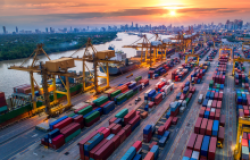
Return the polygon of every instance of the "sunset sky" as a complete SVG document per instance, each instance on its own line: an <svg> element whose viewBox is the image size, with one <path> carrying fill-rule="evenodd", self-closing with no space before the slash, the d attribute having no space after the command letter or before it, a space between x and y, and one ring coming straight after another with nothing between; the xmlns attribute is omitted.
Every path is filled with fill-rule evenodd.
<svg viewBox="0 0 250 160"><path fill-rule="evenodd" d="M245 22L250 20L250 0L121 0L123 1L115 0L40 0L42 1L34 0L1 0L0 9L0 25L4 25L10 30L14 30L15 25L25 29L43 28L47 26L60 27L64 26L67 27L71 26L76 27L90 25L119 25L132 22L141 24L164 25L174 24L175 25L188 25L196 23L212 23L224 22L228 19L232 20L236 18L243 19Z"/></svg>

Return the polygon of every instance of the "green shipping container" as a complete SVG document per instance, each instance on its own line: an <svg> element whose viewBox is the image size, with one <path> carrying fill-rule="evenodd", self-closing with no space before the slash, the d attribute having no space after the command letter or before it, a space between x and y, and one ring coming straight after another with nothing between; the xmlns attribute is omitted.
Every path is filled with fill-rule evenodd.
<svg viewBox="0 0 250 160"><path fill-rule="evenodd" d="M84 116L85 115L93 110L92 106L87 106L87 107L79 111L78 110L78 114L80 114Z"/></svg>
<svg viewBox="0 0 250 160"><path fill-rule="evenodd" d="M118 102L126 98L126 94L122 94L124 95L119 96L117 99Z"/></svg>
<svg viewBox="0 0 250 160"><path fill-rule="evenodd" d="M220 84L217 84L216 88L219 89L220 88Z"/></svg>
<svg viewBox="0 0 250 160"><path fill-rule="evenodd" d="M126 108L122 110L114 116L117 118L124 118L125 115L128 114L128 109Z"/></svg>
<svg viewBox="0 0 250 160"><path fill-rule="evenodd" d="M68 117L72 117L76 114L74 113L72 113L68 115Z"/></svg>
<svg viewBox="0 0 250 160"><path fill-rule="evenodd" d="M99 106L108 101L108 97L106 96L101 96L101 97L93 101L93 103L94 103L98 106Z"/></svg>
<svg viewBox="0 0 250 160"><path fill-rule="evenodd" d="M88 123L89 123L96 118L100 116L100 112L96 111L94 112L90 115L85 118L85 122Z"/></svg>
<svg viewBox="0 0 250 160"><path fill-rule="evenodd" d="M135 78L136 83L137 82L142 79L142 76L139 76Z"/></svg>
<svg viewBox="0 0 250 160"><path fill-rule="evenodd" d="M213 87L214 81L212 79L209 83L209 87Z"/></svg>
<svg viewBox="0 0 250 160"><path fill-rule="evenodd" d="M67 137L65 139L65 143L67 143L75 137L81 133L81 129L79 129Z"/></svg>
<svg viewBox="0 0 250 160"><path fill-rule="evenodd" d="M187 98L185 100L188 104L190 100L191 99Z"/></svg>
<svg viewBox="0 0 250 160"><path fill-rule="evenodd" d="M116 90L118 91L112 92L110 95L112 99L114 97L121 93L121 90Z"/></svg>
<svg viewBox="0 0 250 160"><path fill-rule="evenodd" d="M133 90L129 90L131 91L126 92L126 97L127 99L132 97L133 95Z"/></svg>

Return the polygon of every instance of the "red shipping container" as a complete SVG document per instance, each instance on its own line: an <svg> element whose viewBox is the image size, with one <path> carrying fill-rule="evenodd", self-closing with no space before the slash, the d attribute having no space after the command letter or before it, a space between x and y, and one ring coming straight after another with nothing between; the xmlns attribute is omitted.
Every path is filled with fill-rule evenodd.
<svg viewBox="0 0 250 160"><path fill-rule="evenodd" d="M84 116L80 115L74 118L74 122L79 123L81 126L81 128L84 128L84 124L83 117Z"/></svg>
<svg viewBox="0 0 250 160"><path fill-rule="evenodd" d="M219 95L218 100L221 101L222 101L223 97L223 93L220 92Z"/></svg>
<svg viewBox="0 0 250 160"><path fill-rule="evenodd" d="M220 109L216 109L215 120L219 120L220 118Z"/></svg>
<svg viewBox="0 0 250 160"><path fill-rule="evenodd" d="M45 146L49 147L49 143L47 141L46 143L43 137L41 140L41 144Z"/></svg>
<svg viewBox="0 0 250 160"><path fill-rule="evenodd" d="M152 142L149 146L149 152L154 145L158 145L158 143L154 141L152 141Z"/></svg>
<svg viewBox="0 0 250 160"><path fill-rule="evenodd" d="M113 141L111 141L113 140L109 141L98 150L94 155L94 159L103 160L107 159L113 152L115 149L115 145Z"/></svg>
<svg viewBox="0 0 250 160"><path fill-rule="evenodd" d="M248 136L246 132L243 132L243 139L247 139L248 141Z"/></svg>
<svg viewBox="0 0 250 160"><path fill-rule="evenodd" d="M110 129L111 133L113 134L117 134L122 128L123 127L119 124L116 124L115 126Z"/></svg>
<svg viewBox="0 0 250 160"><path fill-rule="evenodd" d="M220 93L216 92L215 93L214 99L217 100L218 100L219 94Z"/></svg>
<svg viewBox="0 0 250 160"><path fill-rule="evenodd" d="M185 98L185 94L182 93L180 97L180 100L184 100Z"/></svg>
<svg viewBox="0 0 250 160"><path fill-rule="evenodd" d="M221 109L222 105L222 101L217 101L217 108L220 109Z"/></svg>
<svg viewBox="0 0 250 160"><path fill-rule="evenodd" d="M140 151L142 147L142 142L140 141L136 141L132 146L136 148L136 152Z"/></svg>
<svg viewBox="0 0 250 160"><path fill-rule="evenodd" d="M161 135L161 137L164 133L165 129L164 125L163 125L159 127L158 130L158 135Z"/></svg>
<svg viewBox="0 0 250 160"><path fill-rule="evenodd" d="M116 134L119 135L121 138L121 143L123 143L124 142L126 138L126 134L124 129L122 129Z"/></svg>
<svg viewBox="0 0 250 160"><path fill-rule="evenodd" d="M205 135L206 133L206 131L208 120L207 118L203 118L202 121L200 130L200 134Z"/></svg>
<svg viewBox="0 0 250 160"><path fill-rule="evenodd" d="M225 115L221 115L220 120L220 126L224 126L223 127L225 126L226 116Z"/></svg>
<svg viewBox="0 0 250 160"><path fill-rule="evenodd" d="M225 134L225 130L223 126L222 128L220 125L218 135L218 141L221 141L222 144L224 141Z"/></svg>
<svg viewBox="0 0 250 160"><path fill-rule="evenodd" d="M214 160L215 158L216 150L217 138L215 137L211 137L209 145L208 159L210 160Z"/></svg>
<svg viewBox="0 0 250 160"><path fill-rule="evenodd" d="M213 120L209 119L208 122L207 126L206 135L207 135L211 136L212 134Z"/></svg>
<svg viewBox="0 0 250 160"><path fill-rule="evenodd" d="M204 116L205 110L201 109L199 115L199 117L203 118Z"/></svg>
<svg viewBox="0 0 250 160"><path fill-rule="evenodd" d="M175 125L177 124L178 118L179 117L174 117L172 121L172 124Z"/></svg>
<svg viewBox="0 0 250 160"><path fill-rule="evenodd" d="M148 152L143 160L154 160L154 153L150 152Z"/></svg>
<svg viewBox="0 0 250 160"><path fill-rule="evenodd" d="M246 110L250 109L247 107L249 106L244 105L243 104L243 109Z"/></svg>
<svg viewBox="0 0 250 160"><path fill-rule="evenodd" d="M198 135L197 138L196 142L194 146L194 151L196 151L200 152L201 147L203 139L204 136L202 135Z"/></svg>
<svg viewBox="0 0 250 160"><path fill-rule="evenodd" d="M140 111L136 111L135 114L139 116L141 115Z"/></svg>
<svg viewBox="0 0 250 160"><path fill-rule="evenodd" d="M206 111L206 107L202 106L201 109L202 110Z"/></svg>
<svg viewBox="0 0 250 160"><path fill-rule="evenodd" d="M248 139L243 139L242 137L242 146L244 146L249 147L248 143Z"/></svg>
<svg viewBox="0 0 250 160"><path fill-rule="evenodd" d="M171 124L173 117L171 115L167 120L164 125L166 131L167 129L168 131L168 129L171 125Z"/></svg>
<svg viewBox="0 0 250 160"><path fill-rule="evenodd" d="M197 134L193 133L192 133L190 137L189 141L187 145L187 148L193 150L193 148L197 138Z"/></svg>
<svg viewBox="0 0 250 160"><path fill-rule="evenodd" d="M73 119L70 117L67 118L60 122L54 125L53 128L54 129L58 128L60 130L68 125L73 122Z"/></svg>
<svg viewBox="0 0 250 160"><path fill-rule="evenodd" d="M52 148L56 150L57 149L64 145L65 143L65 139L64 135L61 134L56 137L52 139Z"/></svg>
<svg viewBox="0 0 250 160"><path fill-rule="evenodd" d="M135 110L131 110L126 116L125 114L124 121L125 125L126 124L133 118L134 118L136 110L135 112Z"/></svg>
<svg viewBox="0 0 250 160"><path fill-rule="evenodd" d="M107 127L110 129L111 129L115 126L117 125L114 123L113 123Z"/></svg>
<svg viewBox="0 0 250 160"><path fill-rule="evenodd" d="M84 144L99 132L97 130L91 133L85 138L78 143L79 146L80 156L81 159L84 160Z"/></svg>
<svg viewBox="0 0 250 160"><path fill-rule="evenodd" d="M205 108L207 109L205 110L210 112L210 108Z"/></svg>
<svg viewBox="0 0 250 160"><path fill-rule="evenodd" d="M195 125L194 129L194 133L199 134L201 124L202 120L202 118L200 117L198 117L196 122Z"/></svg>
<svg viewBox="0 0 250 160"><path fill-rule="evenodd" d="M143 140L145 143L149 143L152 137L152 133L151 131L148 135L144 134L143 135Z"/></svg>
<svg viewBox="0 0 250 160"><path fill-rule="evenodd" d="M249 116L249 110L245 110L244 108L244 116L247 117Z"/></svg>
<svg viewBox="0 0 250 160"><path fill-rule="evenodd" d="M153 108L155 103L151 101L148 103L149 107L149 108Z"/></svg>
<svg viewBox="0 0 250 160"><path fill-rule="evenodd" d="M190 149L186 149L184 156L187 157L191 158L192 154L192 150Z"/></svg>
<svg viewBox="0 0 250 160"><path fill-rule="evenodd" d="M94 154L104 145L109 141L106 139L104 139L98 144L89 152L89 156L92 158L94 158Z"/></svg>
<svg viewBox="0 0 250 160"><path fill-rule="evenodd" d="M215 112L210 112L209 116L209 120L210 119L214 120L215 118Z"/></svg>
<svg viewBox="0 0 250 160"><path fill-rule="evenodd" d="M122 139L121 141L121 136L117 135L115 135L111 140L114 142L115 148L118 148L121 143Z"/></svg>
<svg viewBox="0 0 250 160"><path fill-rule="evenodd" d="M250 133L248 133L248 140L250 140Z"/></svg>
<svg viewBox="0 0 250 160"><path fill-rule="evenodd" d="M105 138L109 136L111 131L110 130L109 128L106 128L100 132L103 133L104 137Z"/></svg>
<svg viewBox="0 0 250 160"><path fill-rule="evenodd" d="M100 133L105 129L105 128L106 127L101 127L97 130L99 134Z"/></svg>
<svg viewBox="0 0 250 160"><path fill-rule="evenodd" d="M133 127L139 120L140 122L140 115L136 115L133 119L130 120L128 124L129 124Z"/></svg>
<svg viewBox="0 0 250 160"><path fill-rule="evenodd" d="M213 100L211 107L214 108L216 108L217 104L217 100Z"/></svg>
<svg viewBox="0 0 250 160"><path fill-rule="evenodd" d="M78 123L73 123L75 122L72 123L69 125L61 129L60 132L62 134L66 137L65 138L72 134L76 131L81 128L80 124Z"/></svg>
<svg viewBox="0 0 250 160"><path fill-rule="evenodd" d="M110 126L113 122L114 124L115 119L116 120L118 119L115 117L114 117L109 120L109 124Z"/></svg>
<svg viewBox="0 0 250 160"><path fill-rule="evenodd" d="M126 126L122 128L125 130L126 136L127 137L131 134L132 130L132 126L130 125L126 125Z"/></svg>

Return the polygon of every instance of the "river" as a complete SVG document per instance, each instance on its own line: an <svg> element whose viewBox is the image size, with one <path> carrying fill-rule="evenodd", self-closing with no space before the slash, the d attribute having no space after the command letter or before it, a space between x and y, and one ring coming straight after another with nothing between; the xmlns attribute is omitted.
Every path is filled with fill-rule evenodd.
<svg viewBox="0 0 250 160"><path fill-rule="evenodd" d="M13 87L24 84L30 84L30 77L28 72L13 70L8 69L8 67L15 65L19 67L22 63L26 58L24 59L8 60L4 61L0 61L0 92L5 92L6 98L13 93ZM128 48L122 48L123 45L127 45L131 44L137 40L139 39L139 37L135 35L129 35L125 33L118 33L116 38L121 38L122 40L123 41L118 41L114 40L110 42L108 42L104 44L94 45L95 48L99 51L103 50L107 50L110 44L111 44L115 45L115 49L118 50L123 50L126 54L127 52L127 58L132 57L136 54L136 50ZM73 51L69 51L49 54L49 56L52 60L57 59L63 57L68 57L72 55L75 51L74 49ZM82 62L78 61L75 61L75 63L76 67L70 69L72 70L76 70L77 72L82 71ZM39 60L37 63L38 65L40 60L44 62L48 60L46 56L42 55L40 57L39 55ZM34 74L35 79L39 84L41 81L41 76L37 74ZM73 57L77 56L82 57L84 52L84 50L80 50L80 51L76 53ZM31 58L22 66L26 66L31 65L32 61L32 58ZM162 39L170 37L172 37L168 35L159 35ZM147 34L148 39L154 36L151 34ZM91 64L88 64L89 68L93 68ZM151 39L154 40L154 38ZM138 41L141 42L143 41Z"/></svg>

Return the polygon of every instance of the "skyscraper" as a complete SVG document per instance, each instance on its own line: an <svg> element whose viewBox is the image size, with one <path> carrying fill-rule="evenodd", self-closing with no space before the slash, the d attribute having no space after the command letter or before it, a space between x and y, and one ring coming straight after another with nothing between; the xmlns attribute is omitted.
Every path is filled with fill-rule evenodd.
<svg viewBox="0 0 250 160"><path fill-rule="evenodd" d="M16 25L16 33L18 33L18 27Z"/></svg>
<svg viewBox="0 0 250 160"><path fill-rule="evenodd" d="M131 28L133 28L133 21L132 24Z"/></svg>
<svg viewBox="0 0 250 160"><path fill-rule="evenodd" d="M49 31L48 27L45 28L46 33L50 32Z"/></svg>
<svg viewBox="0 0 250 160"><path fill-rule="evenodd" d="M6 34L7 34L6 28L7 27L3 26L3 33Z"/></svg>

